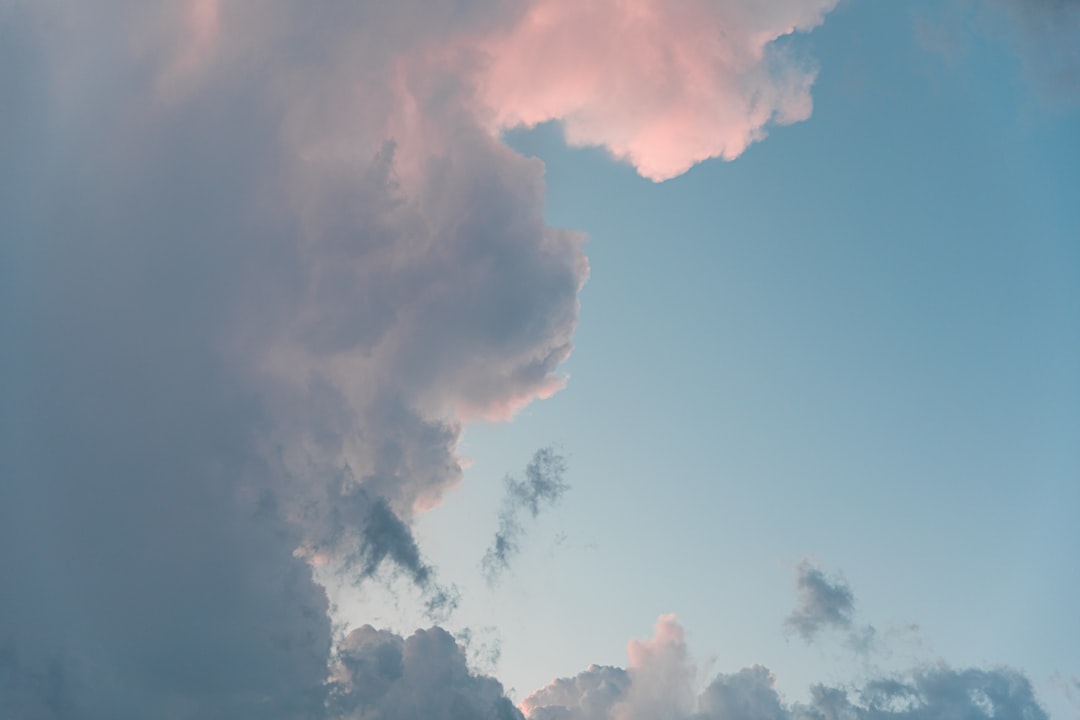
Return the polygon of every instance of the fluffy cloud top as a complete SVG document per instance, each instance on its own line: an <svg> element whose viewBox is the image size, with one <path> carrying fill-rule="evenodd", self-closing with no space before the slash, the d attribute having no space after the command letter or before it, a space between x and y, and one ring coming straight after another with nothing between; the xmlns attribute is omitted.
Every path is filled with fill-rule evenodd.
<svg viewBox="0 0 1080 720"><path fill-rule="evenodd" d="M492 60L481 81L481 91L499 126L534 125L550 120L562 120L567 140L574 145L601 145L633 165L641 175L656 181L672 178L707 158L733 159L766 134L769 123L788 124L807 119L813 110L810 90L816 71L787 54L777 40L817 26L837 0L783 0L764 3L753 0L686 0L678 2L663 0L535 0L511 32L494 36L485 43Z"/></svg>
<svg viewBox="0 0 1080 720"><path fill-rule="evenodd" d="M331 716L340 720L521 720L521 714L504 695L502 687L496 680L470 673L461 649L450 634L438 627L418 631L407 639L364 625L351 632L341 644L329 703Z"/></svg>

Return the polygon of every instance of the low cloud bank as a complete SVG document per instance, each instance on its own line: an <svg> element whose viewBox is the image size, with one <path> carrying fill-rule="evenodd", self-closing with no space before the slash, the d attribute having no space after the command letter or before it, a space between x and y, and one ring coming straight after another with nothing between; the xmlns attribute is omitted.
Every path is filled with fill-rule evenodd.
<svg viewBox="0 0 1080 720"><path fill-rule="evenodd" d="M566 468L565 459L551 448L543 448L536 452L525 470L523 480L508 475L504 480L505 493L499 516L499 526L491 545L482 559L481 566L490 585L494 584L510 567L510 563L518 553L524 532L520 516L523 512L535 520L542 510L557 503L569 488L563 479Z"/></svg>
<svg viewBox="0 0 1080 720"><path fill-rule="evenodd" d="M788 703L777 689L777 679L766 667L756 665L717 675L701 690L696 685L697 669L687 650L684 631L672 615L659 618L652 639L632 641L628 647L629 662L626 669L592 666L575 677L558 679L529 696L520 705L529 720L643 720L661 717L678 720L936 720L953 717L974 720L1045 720L1047 716L1035 697L1029 679L1012 669L954 669L942 664L917 668L905 675L875 678L845 687L814 685L808 702Z"/></svg>

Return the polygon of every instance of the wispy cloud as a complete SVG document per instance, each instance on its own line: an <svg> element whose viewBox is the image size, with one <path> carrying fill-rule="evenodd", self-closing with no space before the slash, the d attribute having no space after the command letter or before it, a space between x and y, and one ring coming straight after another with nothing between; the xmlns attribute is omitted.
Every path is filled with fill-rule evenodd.
<svg viewBox="0 0 1080 720"><path fill-rule="evenodd" d="M1075 109L1080 100L1080 5L1072 0L955 0L935 8L933 17L917 14L915 24L916 37L925 47L947 59L954 65L962 58L971 56L973 48L988 38L996 42L1020 62L1023 79L1041 100L1060 109Z"/></svg>
<svg viewBox="0 0 1080 720"><path fill-rule="evenodd" d="M855 596L849 585L842 578L830 576L805 558L796 567L795 583L798 593L798 605L784 621L784 626L793 631L807 643L814 641L823 630L837 630L846 633L848 645L857 652L863 653L869 651L873 645L876 633L873 625L857 626L854 621L855 611Z"/></svg>
<svg viewBox="0 0 1080 720"><path fill-rule="evenodd" d="M525 469L524 478L520 480L508 475L504 480L505 492L499 516L499 525L491 545L482 559L481 566L489 584L495 583L510 566L511 561L520 551L520 545L524 532L520 517L523 512L535 520L544 508L554 506L570 487L564 480L566 465L564 458L551 448L542 448L536 452Z"/></svg>

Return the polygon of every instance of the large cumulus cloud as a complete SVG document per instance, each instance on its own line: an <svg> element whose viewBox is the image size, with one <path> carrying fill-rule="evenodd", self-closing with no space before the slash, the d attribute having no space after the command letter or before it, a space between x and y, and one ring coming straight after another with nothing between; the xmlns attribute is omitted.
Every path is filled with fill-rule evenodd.
<svg viewBox="0 0 1080 720"><path fill-rule="evenodd" d="M315 718L325 706L332 635L326 595L312 577L312 564L331 563L360 580L386 564L400 568L437 607L449 596L412 538L408 522L462 477L455 451L462 420L501 416L562 386L556 367L569 354L579 291L587 273L580 236L544 224L542 166L510 152L473 119L458 66L425 65L422 50L434 35L495 22L502 13L490 3L336 3L317 12L298 2L66 2L4 3L1 10L0 235L3 239L0 477L0 715L30 718Z"/></svg>
<svg viewBox="0 0 1080 720"><path fill-rule="evenodd" d="M521 714L504 693L501 684L492 678L474 674L468 668L461 648L450 634L438 627L418 631L404 639L392 633L362 626L349 634L341 643L335 668L330 703L331 716L344 720L522 720Z"/></svg>

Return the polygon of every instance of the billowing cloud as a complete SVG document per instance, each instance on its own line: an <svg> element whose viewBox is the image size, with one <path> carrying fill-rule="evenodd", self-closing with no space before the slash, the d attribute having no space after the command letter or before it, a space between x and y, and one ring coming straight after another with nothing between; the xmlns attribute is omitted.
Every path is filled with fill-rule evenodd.
<svg viewBox="0 0 1080 720"><path fill-rule="evenodd" d="M627 669L593 666L574 678L556 680L522 700L521 707L527 717L546 720L635 720L653 717L688 717L692 708L694 669L685 641L684 631L673 615L665 615L657 621L653 638L631 641L627 647L629 662Z"/></svg>
<svg viewBox="0 0 1080 720"><path fill-rule="evenodd" d="M505 494L499 516L499 526L491 545L486 552L481 564L489 583L495 582L509 567L511 559L520 551L520 543L524 530L519 516L523 511L535 519L542 509L558 502L569 487L563 480L566 467L564 458L551 448L542 448L536 452L525 469L524 478L520 480L508 475L504 480Z"/></svg>
<svg viewBox="0 0 1080 720"><path fill-rule="evenodd" d="M353 3L313 12L307 2L109 1L97 4L51 0L0 8L0 234L2 245L0 472L0 715L27 718L307 718L323 713L333 641L327 597L311 568L322 563L361 581L384 568L414 580L434 613L453 600L452 588L439 582L411 534L410 520L462 479L456 448L463 420L502 417L562 386L557 367L570 351L579 290L588 272L580 235L544 224L542 165L509 151L474 118L463 65L426 63L423 48L463 28L485 31L504 14L495 3Z"/></svg>
<svg viewBox="0 0 1080 720"><path fill-rule="evenodd" d="M632 681L627 670L618 667L593 665L572 678L559 678L533 693L522 702L521 708L532 720L606 720L610 709L626 695Z"/></svg>
<svg viewBox="0 0 1080 720"><path fill-rule="evenodd" d="M643 176L658 182L681 174L695 164L709 158L733 159L766 134L770 124L789 124L809 118L812 109L811 88L816 72L811 65L792 56L780 41L792 33L810 30L836 5L836 0L785 0L772 2L703 0L668 2L664 0L535 0L510 33L495 35L484 44L492 59L481 80L481 94L492 109L496 126L530 126L550 120L560 120L570 144L604 146L616 157L631 163Z"/></svg>
<svg viewBox="0 0 1080 720"><path fill-rule="evenodd" d="M364 626L351 632L340 645L331 688L329 716L338 720L522 720L522 715L504 694L501 684L491 678L474 674L468 669L464 653L451 635L439 627L418 631L406 639L391 633Z"/></svg>
<svg viewBox="0 0 1080 720"><path fill-rule="evenodd" d="M653 639L632 642L628 648L629 664L627 669L591 667L575 678L559 679L525 699L520 707L529 720L625 720L663 717L673 720L929 720L950 717L978 720L1046 720L1047 715L1035 698L1030 681L1015 671L1003 668L991 670L972 669L958 670L941 665L919 668L903 676L874 678L856 687L813 686L808 702L787 702L777 689L775 676L764 666L756 665L716 677L698 692L695 685L696 668L686 649L683 630L671 615L659 618Z"/></svg>

